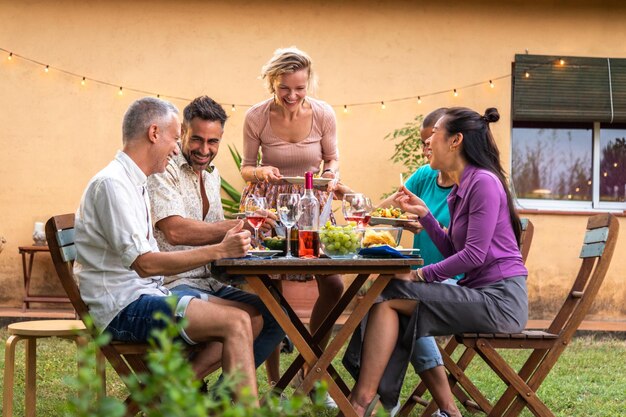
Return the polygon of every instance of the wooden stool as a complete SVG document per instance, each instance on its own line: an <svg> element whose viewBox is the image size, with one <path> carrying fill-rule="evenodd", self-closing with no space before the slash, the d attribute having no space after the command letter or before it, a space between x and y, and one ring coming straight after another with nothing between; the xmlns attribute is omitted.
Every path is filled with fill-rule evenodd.
<svg viewBox="0 0 626 417"><path fill-rule="evenodd" d="M29 321L10 324L7 329L10 335L6 342L5 355L3 406L3 417L13 417L13 394L14 384L15 350L17 343L21 340L25 340L25 417L34 417L36 406L36 342L38 338L57 337L72 340L80 346L87 341L84 337L86 329L81 320L42 320L38 321Z"/></svg>

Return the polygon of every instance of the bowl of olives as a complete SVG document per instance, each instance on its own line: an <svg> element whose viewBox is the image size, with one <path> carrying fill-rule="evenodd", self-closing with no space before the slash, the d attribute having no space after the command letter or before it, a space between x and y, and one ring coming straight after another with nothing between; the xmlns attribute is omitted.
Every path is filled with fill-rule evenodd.
<svg viewBox="0 0 626 417"><path fill-rule="evenodd" d="M286 245L286 241L284 237L278 236L274 236L272 237L268 237L263 239L263 246L270 250L279 250L283 252L281 256L285 256Z"/></svg>

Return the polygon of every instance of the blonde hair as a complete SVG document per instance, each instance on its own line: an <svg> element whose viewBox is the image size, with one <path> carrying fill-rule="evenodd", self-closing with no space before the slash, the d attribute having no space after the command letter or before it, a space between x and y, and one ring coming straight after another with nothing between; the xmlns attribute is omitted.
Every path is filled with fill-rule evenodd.
<svg viewBox="0 0 626 417"><path fill-rule="evenodd" d="M270 93L274 94L275 90L274 85L277 78L286 73L293 73L300 70L307 70L308 74L308 80L307 87L312 90L315 90L317 83L316 75L313 71L311 58L304 52L294 46L287 48L280 48L275 51L271 59L262 67L261 78L265 80L266 87Z"/></svg>

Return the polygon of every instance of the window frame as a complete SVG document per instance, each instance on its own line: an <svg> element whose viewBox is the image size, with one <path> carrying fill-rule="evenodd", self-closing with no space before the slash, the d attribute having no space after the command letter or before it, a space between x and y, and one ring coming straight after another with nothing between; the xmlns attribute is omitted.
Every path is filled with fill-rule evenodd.
<svg viewBox="0 0 626 417"><path fill-rule="evenodd" d="M567 212L580 212L584 211L595 212L622 212L626 211L626 202L618 202L600 201L600 169L601 147L600 135L602 126L601 122L597 121L592 123L592 153L591 158L592 192L591 201L573 201L550 199L540 199L516 198L517 209L524 210L554 211ZM591 123L553 122L525 122L519 121L512 123L511 129L510 156L510 167L513 168L513 130L516 128L570 128L574 127L589 128ZM514 185L512 182L512 171L511 174L511 183L513 192L515 193ZM613 126L605 126L604 129L609 129ZM616 128L622 128L620 123Z"/></svg>

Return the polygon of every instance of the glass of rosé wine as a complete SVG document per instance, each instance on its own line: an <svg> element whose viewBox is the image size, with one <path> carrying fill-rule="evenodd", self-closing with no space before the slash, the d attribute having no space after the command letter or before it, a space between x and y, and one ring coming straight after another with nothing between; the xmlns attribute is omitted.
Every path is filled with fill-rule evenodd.
<svg viewBox="0 0 626 417"><path fill-rule="evenodd" d="M359 193L350 193L344 195L342 202L342 210L345 220L349 222L356 222L359 228L365 228L370 221L372 208L371 200L363 194Z"/></svg>
<svg viewBox="0 0 626 417"><path fill-rule="evenodd" d="M256 245L258 247L260 246L259 241L258 232L260 228L266 220L268 215L267 202L265 197L250 196L246 198L244 206L245 214L247 222L254 228Z"/></svg>

